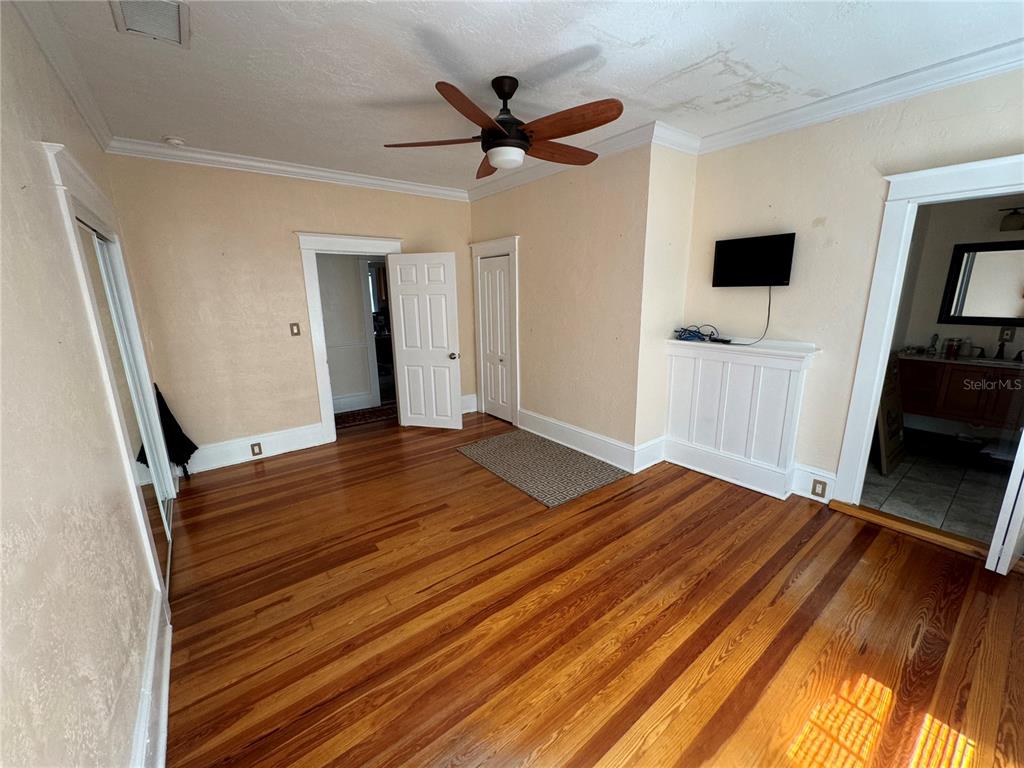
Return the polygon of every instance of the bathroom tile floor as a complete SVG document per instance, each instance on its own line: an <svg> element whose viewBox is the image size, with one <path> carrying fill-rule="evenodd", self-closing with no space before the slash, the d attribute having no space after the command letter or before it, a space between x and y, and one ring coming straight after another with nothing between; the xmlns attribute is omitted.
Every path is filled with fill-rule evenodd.
<svg viewBox="0 0 1024 768"><path fill-rule="evenodd" d="M1009 476L1009 466L989 465L972 466L970 462L954 461L932 455L915 455L909 452L901 463L889 476L882 476L871 463L866 473L861 505L983 542L991 540Z"/></svg>

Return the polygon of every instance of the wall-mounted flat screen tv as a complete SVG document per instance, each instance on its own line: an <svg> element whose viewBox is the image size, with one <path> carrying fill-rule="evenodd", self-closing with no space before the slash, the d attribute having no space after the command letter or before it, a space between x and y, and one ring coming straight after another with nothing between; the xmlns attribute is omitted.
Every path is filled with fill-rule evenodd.
<svg viewBox="0 0 1024 768"><path fill-rule="evenodd" d="M795 233L771 235L716 241L712 287L789 286L795 238Z"/></svg>

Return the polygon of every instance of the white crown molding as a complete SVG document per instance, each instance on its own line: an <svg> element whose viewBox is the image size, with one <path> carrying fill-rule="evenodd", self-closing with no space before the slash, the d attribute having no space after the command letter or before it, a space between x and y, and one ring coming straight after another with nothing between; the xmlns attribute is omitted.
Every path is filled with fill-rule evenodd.
<svg viewBox="0 0 1024 768"><path fill-rule="evenodd" d="M731 129L708 135L701 139L699 152L702 154L750 142L762 138L832 120L894 102L1016 69L1024 66L1024 38L916 70L833 96Z"/></svg>
<svg viewBox="0 0 1024 768"><path fill-rule="evenodd" d="M697 155L701 148L701 139L696 135L658 121L654 123L652 143L666 147L686 154Z"/></svg>
<svg viewBox="0 0 1024 768"><path fill-rule="evenodd" d="M110 129L96 102L95 97L81 69L73 55L64 30L56 18L49 3L20 1L14 3L44 55L49 62L90 131L102 149L106 149L112 138Z"/></svg>
<svg viewBox="0 0 1024 768"><path fill-rule="evenodd" d="M253 172L386 191L396 192L465 202L469 199L465 190L373 176L260 158L237 154L186 147L175 147L160 143L114 137L106 150L112 154Z"/></svg>

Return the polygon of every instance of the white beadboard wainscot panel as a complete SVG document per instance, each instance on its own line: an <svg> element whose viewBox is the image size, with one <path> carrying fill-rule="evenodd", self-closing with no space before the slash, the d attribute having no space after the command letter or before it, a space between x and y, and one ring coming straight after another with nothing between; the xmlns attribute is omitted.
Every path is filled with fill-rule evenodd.
<svg viewBox="0 0 1024 768"><path fill-rule="evenodd" d="M817 347L807 343L766 341L753 345L669 341L669 410L664 452L666 460L784 499L792 490L796 428L806 373Z"/></svg>

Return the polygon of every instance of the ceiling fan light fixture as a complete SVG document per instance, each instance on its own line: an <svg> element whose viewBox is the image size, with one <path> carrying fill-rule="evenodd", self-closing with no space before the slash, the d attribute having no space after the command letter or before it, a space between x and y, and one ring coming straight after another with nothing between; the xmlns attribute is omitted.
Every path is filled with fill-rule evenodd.
<svg viewBox="0 0 1024 768"><path fill-rule="evenodd" d="M486 153L488 161L493 168L502 169L513 169L522 166L525 158L525 150L519 147L511 146L500 146L489 149Z"/></svg>

